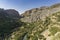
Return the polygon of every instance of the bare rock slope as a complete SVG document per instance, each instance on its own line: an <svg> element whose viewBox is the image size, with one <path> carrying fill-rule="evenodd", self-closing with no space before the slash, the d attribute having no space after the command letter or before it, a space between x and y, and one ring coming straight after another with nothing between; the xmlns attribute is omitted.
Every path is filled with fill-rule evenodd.
<svg viewBox="0 0 60 40"><path fill-rule="evenodd" d="M45 6L44 7L36 8L29 10L26 11L21 15L25 18L20 19L23 21L26 22L32 22L36 21L40 19L44 20L45 18L53 13L55 13L59 11L60 11L60 4L59 3L54 5L53 5L49 7Z"/></svg>

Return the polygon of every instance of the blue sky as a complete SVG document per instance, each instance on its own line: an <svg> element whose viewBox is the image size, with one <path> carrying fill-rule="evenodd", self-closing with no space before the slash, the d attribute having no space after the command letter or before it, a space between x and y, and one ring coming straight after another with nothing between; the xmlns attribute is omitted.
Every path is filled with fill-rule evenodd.
<svg viewBox="0 0 60 40"><path fill-rule="evenodd" d="M48 6L52 5L56 3L60 3L60 0L0 0L0 8L9 9L14 9L18 11L19 11L20 14L27 10L34 8L37 8L43 6Z"/></svg>

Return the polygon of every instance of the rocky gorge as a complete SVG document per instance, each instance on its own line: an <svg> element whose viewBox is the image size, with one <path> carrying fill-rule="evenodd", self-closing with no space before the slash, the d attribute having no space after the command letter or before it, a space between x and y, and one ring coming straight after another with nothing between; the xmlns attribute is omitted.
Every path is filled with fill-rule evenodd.
<svg viewBox="0 0 60 40"><path fill-rule="evenodd" d="M30 10L25 11L25 12L20 15L17 11L13 9L9 9L5 10L4 9L0 9L0 40L60 40L60 3L56 4L53 5L48 7L46 6L45 6L38 8L34 8Z"/></svg>

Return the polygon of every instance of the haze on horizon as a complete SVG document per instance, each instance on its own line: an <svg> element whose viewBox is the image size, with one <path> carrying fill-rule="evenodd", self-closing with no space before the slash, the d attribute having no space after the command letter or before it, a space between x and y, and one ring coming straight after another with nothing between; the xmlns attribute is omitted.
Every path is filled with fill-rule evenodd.
<svg viewBox="0 0 60 40"><path fill-rule="evenodd" d="M60 0L0 0L0 8L9 9L14 9L18 11L19 11L20 14L27 10L34 8L37 8L43 6L48 6L52 5L56 3L60 3Z"/></svg>

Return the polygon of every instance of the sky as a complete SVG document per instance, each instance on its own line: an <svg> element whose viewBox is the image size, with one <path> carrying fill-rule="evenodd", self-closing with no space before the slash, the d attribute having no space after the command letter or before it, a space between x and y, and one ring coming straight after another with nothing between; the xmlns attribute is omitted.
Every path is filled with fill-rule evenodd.
<svg viewBox="0 0 60 40"><path fill-rule="evenodd" d="M27 10L34 8L40 8L42 6L50 6L57 3L60 3L60 0L0 0L0 8L9 9L13 9L17 10L20 14L26 11Z"/></svg>

